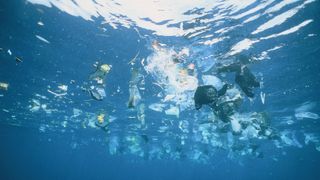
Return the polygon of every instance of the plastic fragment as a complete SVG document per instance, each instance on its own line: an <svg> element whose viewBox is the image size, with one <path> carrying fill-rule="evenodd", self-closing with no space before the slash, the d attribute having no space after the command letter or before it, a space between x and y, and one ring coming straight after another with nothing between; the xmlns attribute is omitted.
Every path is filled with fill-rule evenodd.
<svg viewBox="0 0 320 180"><path fill-rule="evenodd" d="M261 92L260 91L260 96L262 104L265 104L265 93Z"/></svg>
<svg viewBox="0 0 320 180"><path fill-rule="evenodd" d="M57 97L59 97L67 95L66 91L65 93L57 93L52 91L48 89L47 91L51 94L52 94Z"/></svg>
<svg viewBox="0 0 320 180"><path fill-rule="evenodd" d="M89 91L93 99L100 101L104 99L106 96L105 90L102 88L98 87L93 89L92 89Z"/></svg>
<svg viewBox="0 0 320 180"><path fill-rule="evenodd" d="M40 21L39 20L37 24L40 26L44 26L44 23Z"/></svg>
<svg viewBox="0 0 320 180"><path fill-rule="evenodd" d="M171 105L169 109L165 110L165 114L169 115L173 115L177 117L178 119L179 117L179 108L175 106L173 106Z"/></svg>
<svg viewBox="0 0 320 180"><path fill-rule="evenodd" d="M295 116L298 120L301 120L306 118L309 119L315 119L315 120L320 118L318 114L310 112L298 112L300 113L296 113Z"/></svg>
<svg viewBox="0 0 320 180"><path fill-rule="evenodd" d="M241 125L237 119L233 118L232 117L231 124L232 130L237 133L241 131Z"/></svg>
<svg viewBox="0 0 320 180"><path fill-rule="evenodd" d="M23 62L22 58L18 57L15 57L16 62L19 63Z"/></svg>
<svg viewBox="0 0 320 180"><path fill-rule="evenodd" d="M36 34L36 38L48 44L50 44L50 42L46 39L41 36L37 35Z"/></svg>
<svg viewBox="0 0 320 180"><path fill-rule="evenodd" d="M71 117L77 117L81 115L82 114L82 110L75 108L73 108L73 116Z"/></svg>
<svg viewBox="0 0 320 180"><path fill-rule="evenodd" d="M109 73L109 71L110 71L112 66L107 64L103 64L100 66L100 70L105 73Z"/></svg>
<svg viewBox="0 0 320 180"><path fill-rule="evenodd" d="M8 90L9 84L1 82L0 83L0 90Z"/></svg>
<svg viewBox="0 0 320 180"><path fill-rule="evenodd" d="M59 88L59 89L63 91L68 91L68 86L66 85L61 85L57 87Z"/></svg>
<svg viewBox="0 0 320 180"><path fill-rule="evenodd" d="M149 105L149 109L154 110L152 111L162 112L164 108L164 107L167 105L158 103L154 103Z"/></svg>

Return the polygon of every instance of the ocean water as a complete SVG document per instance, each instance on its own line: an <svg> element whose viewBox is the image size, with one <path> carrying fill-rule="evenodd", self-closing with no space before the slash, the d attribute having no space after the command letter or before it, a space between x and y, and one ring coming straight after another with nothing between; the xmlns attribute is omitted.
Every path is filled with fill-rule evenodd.
<svg viewBox="0 0 320 180"><path fill-rule="evenodd" d="M142 0L23 0L7 1L1 0L0 7L0 179L133 179L142 180L183 179L319 179L320 155L320 60L320 2L316 0L267 0L263 1L207 0L200 1L184 0L175 1L163 0L154 1ZM210 85L219 91L227 83L227 91L216 98L217 102L213 108L204 103L201 109L196 110L194 94L199 86ZM236 80L236 76L245 77L242 69L247 69L260 87L252 87L252 96L244 90L252 80L243 85ZM233 64L238 68L235 72L230 68Z"/></svg>

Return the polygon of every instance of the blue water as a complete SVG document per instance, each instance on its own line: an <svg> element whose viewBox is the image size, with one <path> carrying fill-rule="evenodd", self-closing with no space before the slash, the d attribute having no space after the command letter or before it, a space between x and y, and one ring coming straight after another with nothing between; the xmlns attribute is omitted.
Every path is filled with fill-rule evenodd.
<svg viewBox="0 0 320 180"><path fill-rule="evenodd" d="M195 18L177 22L169 19L157 22L150 17L140 16L141 21L150 23L155 26L148 26L138 22L135 15L128 12L129 29L122 21L126 11L120 11L127 5L122 3L114 9L117 29L111 22L105 22L103 15L87 20L85 15L75 15L56 5L49 7L27 1L19 0L11 2L0 1L0 82L9 84L8 90L0 89L0 179L174 179L319 179L320 155L320 98L319 94L320 82L320 30L319 1L312 1L301 8L284 22L273 26L257 34L251 33L276 16L299 7L306 1L295 1L270 14L264 12L283 1L256 1L237 11L224 5L233 1L221 1L222 6L214 5L209 10L193 7L185 15ZM257 60L248 66L253 73L264 85L254 90L255 97L251 100L242 93L243 102L235 114L250 120L250 113L266 113L270 122L267 127L275 131L279 138L273 139L263 135L247 136L245 127L241 127L241 135L228 122L226 132L219 131L220 119L209 125L209 142L205 138L202 122L210 119L211 108L205 107L198 111L194 109L192 97L184 101L164 101L165 95L178 94L182 95L193 94L195 89L177 92L183 88L174 89L175 85L159 85L164 79L153 73L155 69L148 71L147 66L158 58L154 65L158 65L165 60L160 58L173 51L178 52L187 47L190 52L183 63L177 64L177 69L185 71L187 64L195 64L197 85L203 84L200 78L204 75L215 75L224 82L232 84L238 89L232 73L217 74L215 70L219 63L223 64L235 56L224 57L232 52L232 47L246 38L256 42L237 53ZM101 101L94 100L87 91L90 85L96 83L88 77L95 72L95 61L112 66L105 80L106 97ZM132 68L137 69L145 84L138 82L141 99L133 109L127 109ZM114 119L105 130L94 125L101 113L105 114L107 119ZM267 2L271 4L238 19L233 17L259 7ZM155 111L148 107L152 104L165 104L163 112ZM164 113L171 107L177 107L181 110L178 116ZM164 45L162 54L150 46L156 41ZM164 28L165 33L181 28L184 33L165 35L158 28ZM210 45L202 43L215 38L223 38L218 42ZM303 22L308 23L296 29L287 30ZM60 84L69 86L66 92L59 89ZM255 14L259 17L249 22L243 23ZM233 27L224 34L217 30ZM259 94L266 94L265 104ZM137 55L134 65L128 63ZM225 15L223 19L215 19L217 15ZM200 33L199 27L206 27L204 32ZM183 123L188 123L187 128L180 127ZM257 146L257 150L252 150L252 145ZM118 1L105 1L111 4ZM145 116L144 122L139 114ZM190 105L184 110L183 105ZM168 130L161 131L162 126ZM113 143L116 138L118 146ZM16 61L17 56L22 62Z"/></svg>

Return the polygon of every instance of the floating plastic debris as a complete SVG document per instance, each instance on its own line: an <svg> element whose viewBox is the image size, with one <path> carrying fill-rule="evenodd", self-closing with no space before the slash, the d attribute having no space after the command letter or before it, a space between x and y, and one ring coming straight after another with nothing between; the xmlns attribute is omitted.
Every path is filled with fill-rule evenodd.
<svg viewBox="0 0 320 180"><path fill-rule="evenodd" d="M44 26L44 23L40 21L39 20L37 24L40 26Z"/></svg>
<svg viewBox="0 0 320 180"><path fill-rule="evenodd" d="M243 136L239 139L247 139L245 140L252 138L257 138L259 134L258 135L259 131L256 127L252 126L254 125L250 125L248 126L243 130L241 134Z"/></svg>
<svg viewBox="0 0 320 180"><path fill-rule="evenodd" d="M174 50L170 49L163 48L157 45L154 53L147 58L147 63L144 67L147 72L152 75L155 80L157 85L163 89L169 94L176 93L182 93L189 90L195 90L198 84L198 80L196 77L188 75L187 69L182 67L180 63L174 60L177 54Z"/></svg>
<svg viewBox="0 0 320 180"><path fill-rule="evenodd" d="M284 124L291 125L295 123L293 119L293 116L287 116L279 118L281 120L281 124Z"/></svg>
<svg viewBox="0 0 320 180"><path fill-rule="evenodd" d="M47 104L43 103L42 104L39 100L35 99L32 99L31 101L31 105L28 106L29 110L32 112L37 112L42 109L46 114L50 114L55 111L58 111L55 109L50 109L46 108L49 106Z"/></svg>
<svg viewBox="0 0 320 180"><path fill-rule="evenodd" d="M8 90L9 84L7 83L0 82L0 90Z"/></svg>
<svg viewBox="0 0 320 180"><path fill-rule="evenodd" d="M318 119L320 118L318 114L311 112L310 112L316 105L316 103L314 102L308 102L310 101L303 103L302 105L295 109L295 115L296 119L301 120L306 118L307 119Z"/></svg>
<svg viewBox="0 0 320 180"><path fill-rule="evenodd" d="M102 113L97 116L98 123L102 124L104 122L105 114Z"/></svg>
<svg viewBox="0 0 320 180"><path fill-rule="evenodd" d="M194 70L195 68L195 64L191 63L188 65L188 69L190 70Z"/></svg>
<svg viewBox="0 0 320 180"><path fill-rule="evenodd" d="M236 118L232 118L231 121L231 126L233 131L237 133L239 133L241 130L241 125L237 119Z"/></svg>
<svg viewBox="0 0 320 180"><path fill-rule="evenodd" d="M97 127L103 128L107 128L107 127L109 124L108 120L105 113L101 113L97 115L97 119L95 123Z"/></svg>
<svg viewBox="0 0 320 180"><path fill-rule="evenodd" d="M163 100L163 102L172 101L170 100L174 99L175 95L173 94L168 94L168 96L167 94Z"/></svg>
<svg viewBox="0 0 320 180"><path fill-rule="evenodd" d="M73 116L71 117L77 117L81 115L82 114L82 110L75 108L73 108Z"/></svg>
<svg viewBox="0 0 320 180"><path fill-rule="evenodd" d="M130 85L129 89L129 93L128 108L135 108L140 101L141 100L141 96L138 88L137 85Z"/></svg>
<svg viewBox="0 0 320 180"><path fill-rule="evenodd" d="M117 118L117 117L109 115L109 123L110 123L114 122Z"/></svg>
<svg viewBox="0 0 320 180"><path fill-rule="evenodd" d="M147 73L151 75L155 81L154 84L161 88L162 92L158 93L158 97L165 97L160 101L165 102L171 102L180 107L179 111L184 111L189 107L190 109L192 102L193 104L192 96L188 95L188 91L193 91L197 88L198 84L198 80L194 74L190 75L187 67L183 64L187 60L185 59L189 54L189 50L186 48L182 48L181 52L176 52L172 49L167 48L158 42L154 41L152 45L154 50L154 53L150 55L147 59L144 67ZM179 114L180 112L176 113L174 114Z"/></svg>
<svg viewBox="0 0 320 180"><path fill-rule="evenodd" d="M189 129L188 131L189 126L189 122L185 120L181 121L179 121L179 125L178 126L180 130L184 133L189 133Z"/></svg>
<svg viewBox="0 0 320 180"><path fill-rule="evenodd" d="M109 73L109 71L110 71L112 66L107 64L103 64L100 66L100 70L105 73Z"/></svg>
<svg viewBox="0 0 320 180"><path fill-rule="evenodd" d="M58 88L63 91L68 91L68 86L66 85L59 85Z"/></svg>
<svg viewBox="0 0 320 180"><path fill-rule="evenodd" d="M91 95L92 98L96 100L101 101L106 97L106 95L105 91L103 87L97 87L95 88L89 90L89 91Z"/></svg>
<svg viewBox="0 0 320 180"><path fill-rule="evenodd" d="M177 117L178 119L179 117L179 108L175 106L170 105L170 108L166 110L165 109L165 114L169 115L173 115Z"/></svg>
<svg viewBox="0 0 320 180"><path fill-rule="evenodd" d="M40 133L41 132L45 132L47 128L45 125L41 125L39 128Z"/></svg>
<svg viewBox="0 0 320 180"><path fill-rule="evenodd" d="M154 110L152 111L162 112L164 108L166 105L164 104L158 103L154 103L149 105L149 109Z"/></svg>
<svg viewBox="0 0 320 180"><path fill-rule="evenodd" d="M37 36L35 37L42 41L48 44L50 44L50 42L46 39L38 35L34 35Z"/></svg>
<svg viewBox="0 0 320 180"><path fill-rule="evenodd" d="M128 108L135 108L139 103L141 99L141 96L139 90L138 85L142 77L138 69L133 68L131 71L131 79L129 83L129 93Z"/></svg>
<svg viewBox="0 0 320 180"><path fill-rule="evenodd" d="M39 100L33 99L32 98L32 103L29 107L31 108L29 109L31 112L35 112L40 110L41 105Z"/></svg>
<svg viewBox="0 0 320 180"><path fill-rule="evenodd" d="M61 124L62 127L66 128L68 123L67 121L62 121Z"/></svg>
<svg viewBox="0 0 320 180"><path fill-rule="evenodd" d="M265 93L261 92L260 91L260 96L262 104L265 104Z"/></svg>
<svg viewBox="0 0 320 180"><path fill-rule="evenodd" d="M57 93L52 91L48 89L47 91L51 94L53 94L55 97L59 97L67 95L67 93L66 92L62 93Z"/></svg>
<svg viewBox="0 0 320 180"><path fill-rule="evenodd" d="M317 105L315 104L317 103L308 101L302 104L297 108L295 110L296 113L310 111Z"/></svg>
<svg viewBox="0 0 320 180"><path fill-rule="evenodd" d="M107 64L103 64L99 65L97 61L94 65L97 68L95 72L91 74L89 78L91 86L87 89L86 87L85 90L89 92L92 98L99 101L102 101L106 96L105 89L104 91L105 85L105 80L106 76L110 71L112 67L112 66Z"/></svg>
<svg viewBox="0 0 320 180"><path fill-rule="evenodd" d="M50 114L54 111L56 110L50 109L47 108L47 104L41 104L41 106L42 110L48 114Z"/></svg>
<svg viewBox="0 0 320 180"><path fill-rule="evenodd" d="M319 142L319 138L315 136L317 135L310 133L304 133L305 139L305 141L304 141L307 146L310 142L314 143L318 143Z"/></svg>
<svg viewBox="0 0 320 180"><path fill-rule="evenodd" d="M315 120L320 118L318 114L310 112L298 112L300 113L295 113L295 115L296 119L300 120L305 119L315 119Z"/></svg>
<svg viewBox="0 0 320 180"><path fill-rule="evenodd" d="M7 52L11 57L12 53L10 49L9 48Z"/></svg>
<svg viewBox="0 0 320 180"><path fill-rule="evenodd" d="M131 60L130 60L128 64L134 65L138 56L139 56L140 51L138 51L134 58Z"/></svg>
<svg viewBox="0 0 320 180"><path fill-rule="evenodd" d="M144 128L146 124L145 121L145 116L146 118L145 111L145 106L142 102L141 104L139 104L137 111L137 117L140 122L141 128Z"/></svg>
<svg viewBox="0 0 320 180"><path fill-rule="evenodd" d="M280 134L281 141L285 144L283 145L291 146L301 147L299 148L303 147L302 146L298 140L296 138L295 133L288 130L284 130L286 131L282 131Z"/></svg>
<svg viewBox="0 0 320 180"><path fill-rule="evenodd" d="M119 78L112 76L110 89L106 81L106 74L110 72L111 66L107 64L96 64L94 71L87 82L81 85L82 77L76 77L77 84L70 80L69 91L74 89L75 96L66 98L54 98L48 93L58 96L63 96L68 90L68 86L60 86L56 89L50 89L46 95L50 98L37 96L30 106L30 111L39 111L39 114L29 114L23 111L26 93L22 90L27 89L42 92L41 88L27 88L33 84L38 84L38 79L44 83L58 83L61 70L44 78L31 77L30 82L21 84L21 88L14 88L12 92L18 99L4 108L10 109L9 119L12 112L17 115L17 120L26 123L45 123L43 131L53 130L55 132L70 132L73 138L71 143L73 148L92 142L108 146L104 148L111 154L137 155L147 159L183 159L189 159L219 166L221 164L216 156L227 154L238 163L248 158L235 157L249 155L260 156L256 149L260 146L274 157L278 158L277 151L273 151L270 142L278 141L280 146L302 146L291 132L297 128L298 133L304 132L310 129L315 131L315 137L306 138L306 143L313 141L316 148L320 150L317 128L317 122L302 123L301 127L287 126L297 119L310 118L315 119L319 117L312 103L307 103L296 109L294 114L288 114L292 109L292 103L282 104L283 98L291 98L290 94L299 99L299 86L291 87L285 87L289 93L284 96L275 88L270 88L270 95L275 101L264 108L259 105L266 103L265 93L260 91L260 97L251 101L243 101L245 92L239 92L249 81L244 80L241 84L227 72L218 72L219 66L229 62L238 61L237 57L228 57L227 51L232 47L231 54L236 51L241 52L246 49L246 42L253 44L270 38L259 36L255 39L249 36L245 43L241 43L241 34L238 38L238 30L249 30L244 34L250 34L252 29L246 26L246 22L253 21L252 25L258 27L269 20L284 14L282 21L289 19L303 7L295 0L293 6L286 2L266 1L259 2L252 0L239 3L235 1L221 1L214 3L177 3L183 5L177 9L171 6L167 8L180 11L176 13L168 13L168 9L156 6L158 17L160 13L177 16L181 13L183 17L175 19L165 16L161 18L146 17L140 21L130 21L130 11L128 16L123 12L109 11L116 14L106 18L97 16L108 16L106 4L92 1L96 10L84 12L80 11L85 4L78 1L70 1L72 6L66 9L59 1L46 2L41 5L59 8L70 14L77 16L83 16L86 20L105 19L102 29L106 37L112 34L106 26L112 20L111 26L117 27L123 24L137 26L153 25L145 28L157 34L161 31L173 34L170 30L181 32L182 37L174 38L151 36L146 32L143 36L136 30L141 39L137 39L133 44L137 44L141 47L153 37L164 40L174 46L165 45L155 41L152 45L154 51L148 58L139 60L139 51L128 64L146 69L146 88L135 82L129 85L130 98L128 104L135 109L127 111L122 99L127 93L128 88L123 88L127 82L118 82ZM202 111L195 111L193 100L196 88L200 85L212 85L218 90L222 88L225 81L231 82L225 93L219 97L216 104L218 109L203 108ZM99 132L104 123L109 124L108 130L102 137L92 136L81 138L74 136L75 129L79 127L93 127ZM123 65L121 53L116 52L118 45L110 49L104 50L96 49L99 53L90 58L103 57L112 54L120 54L113 59L106 60L113 63L118 60L117 65ZM268 51L260 52L264 49L259 46L256 51L250 51L242 53L259 57L244 66L257 65L259 59L278 55ZM101 100L108 94L108 102L97 103L80 95L80 87L91 95L93 99ZM50 106L62 109L61 114L48 118L43 118L42 111L51 112ZM85 111L96 111L97 108L102 108L120 116L119 123L110 124L117 117L111 116L106 112L90 113ZM267 118L254 112L256 110L271 111L272 126L267 122ZM314 83L308 80L308 75L305 87L313 92ZM221 42L217 47L207 48L198 43L206 45ZM50 64L59 69L61 64L53 59ZM242 24L233 23L232 19L237 16L241 19ZM39 43L51 43L39 35L35 41L39 40L44 41ZM275 43L282 46L291 45L280 40ZM180 42L181 38L191 39L190 43ZM309 96L307 91L301 96L311 99L315 96ZM118 66L116 74L120 72L127 68ZM165 113L169 116L160 116L160 113L151 112L151 110ZM121 3L122 10L131 3ZM228 117L225 122L219 120L224 115ZM280 132L286 128L290 129L288 134ZM112 7L119 5L115 2L107 4ZM28 0L36 4L42 4L37 0ZM275 110L284 106L285 110L281 112ZM38 18L38 27L44 25ZM22 121L34 118L40 121ZM8 56L6 48L1 54ZM289 30L270 36L288 33ZM149 50L142 49L143 54L147 54ZM271 9L275 11L270 14L265 12ZM181 114L184 119L175 119ZM79 45L80 51L86 47ZM42 52L34 52L36 57ZM218 7L205 7L211 4ZM147 98L140 102L141 96ZM265 69L257 67L257 71ZM247 86L247 90L251 91L251 87ZM147 106L150 110L146 110L144 102ZM221 158L223 166L225 158ZM190 49L180 46L187 45ZM1 98L4 102L8 97ZM306 34L300 34L302 39ZM39 11L44 8L36 7ZM287 119L280 117L291 116ZM227 153L220 153L224 149ZM150 114L150 119L145 117ZM52 36L46 36L54 40Z"/></svg>
<svg viewBox="0 0 320 180"><path fill-rule="evenodd" d="M240 101L244 98L243 97L241 94L240 90L236 89L238 88L233 87L233 88L227 90L226 95L224 98L226 98L225 101L231 101L235 102L237 101L242 102Z"/></svg>
<svg viewBox="0 0 320 180"><path fill-rule="evenodd" d="M40 98L43 99L47 99L48 101L49 98L43 95L37 94L36 92L35 96Z"/></svg>
<svg viewBox="0 0 320 180"><path fill-rule="evenodd" d="M88 118L86 120L88 128L89 127L94 128L98 128L96 125L97 118L96 114L92 113L88 114L87 113Z"/></svg>
<svg viewBox="0 0 320 180"><path fill-rule="evenodd" d="M16 62L19 63L23 62L22 58L18 57L15 57Z"/></svg>

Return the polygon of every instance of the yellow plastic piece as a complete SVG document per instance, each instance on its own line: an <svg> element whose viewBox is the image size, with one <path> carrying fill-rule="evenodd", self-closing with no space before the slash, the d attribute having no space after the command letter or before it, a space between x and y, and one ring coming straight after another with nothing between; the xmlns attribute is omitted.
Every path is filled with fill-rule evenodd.
<svg viewBox="0 0 320 180"><path fill-rule="evenodd" d="M111 69L111 66L107 64L104 64L100 66L100 70L104 72L104 73L108 73Z"/></svg>
<svg viewBox="0 0 320 180"><path fill-rule="evenodd" d="M101 113L103 114L99 114L97 117L98 123L100 124L104 123L104 120L105 114Z"/></svg>

